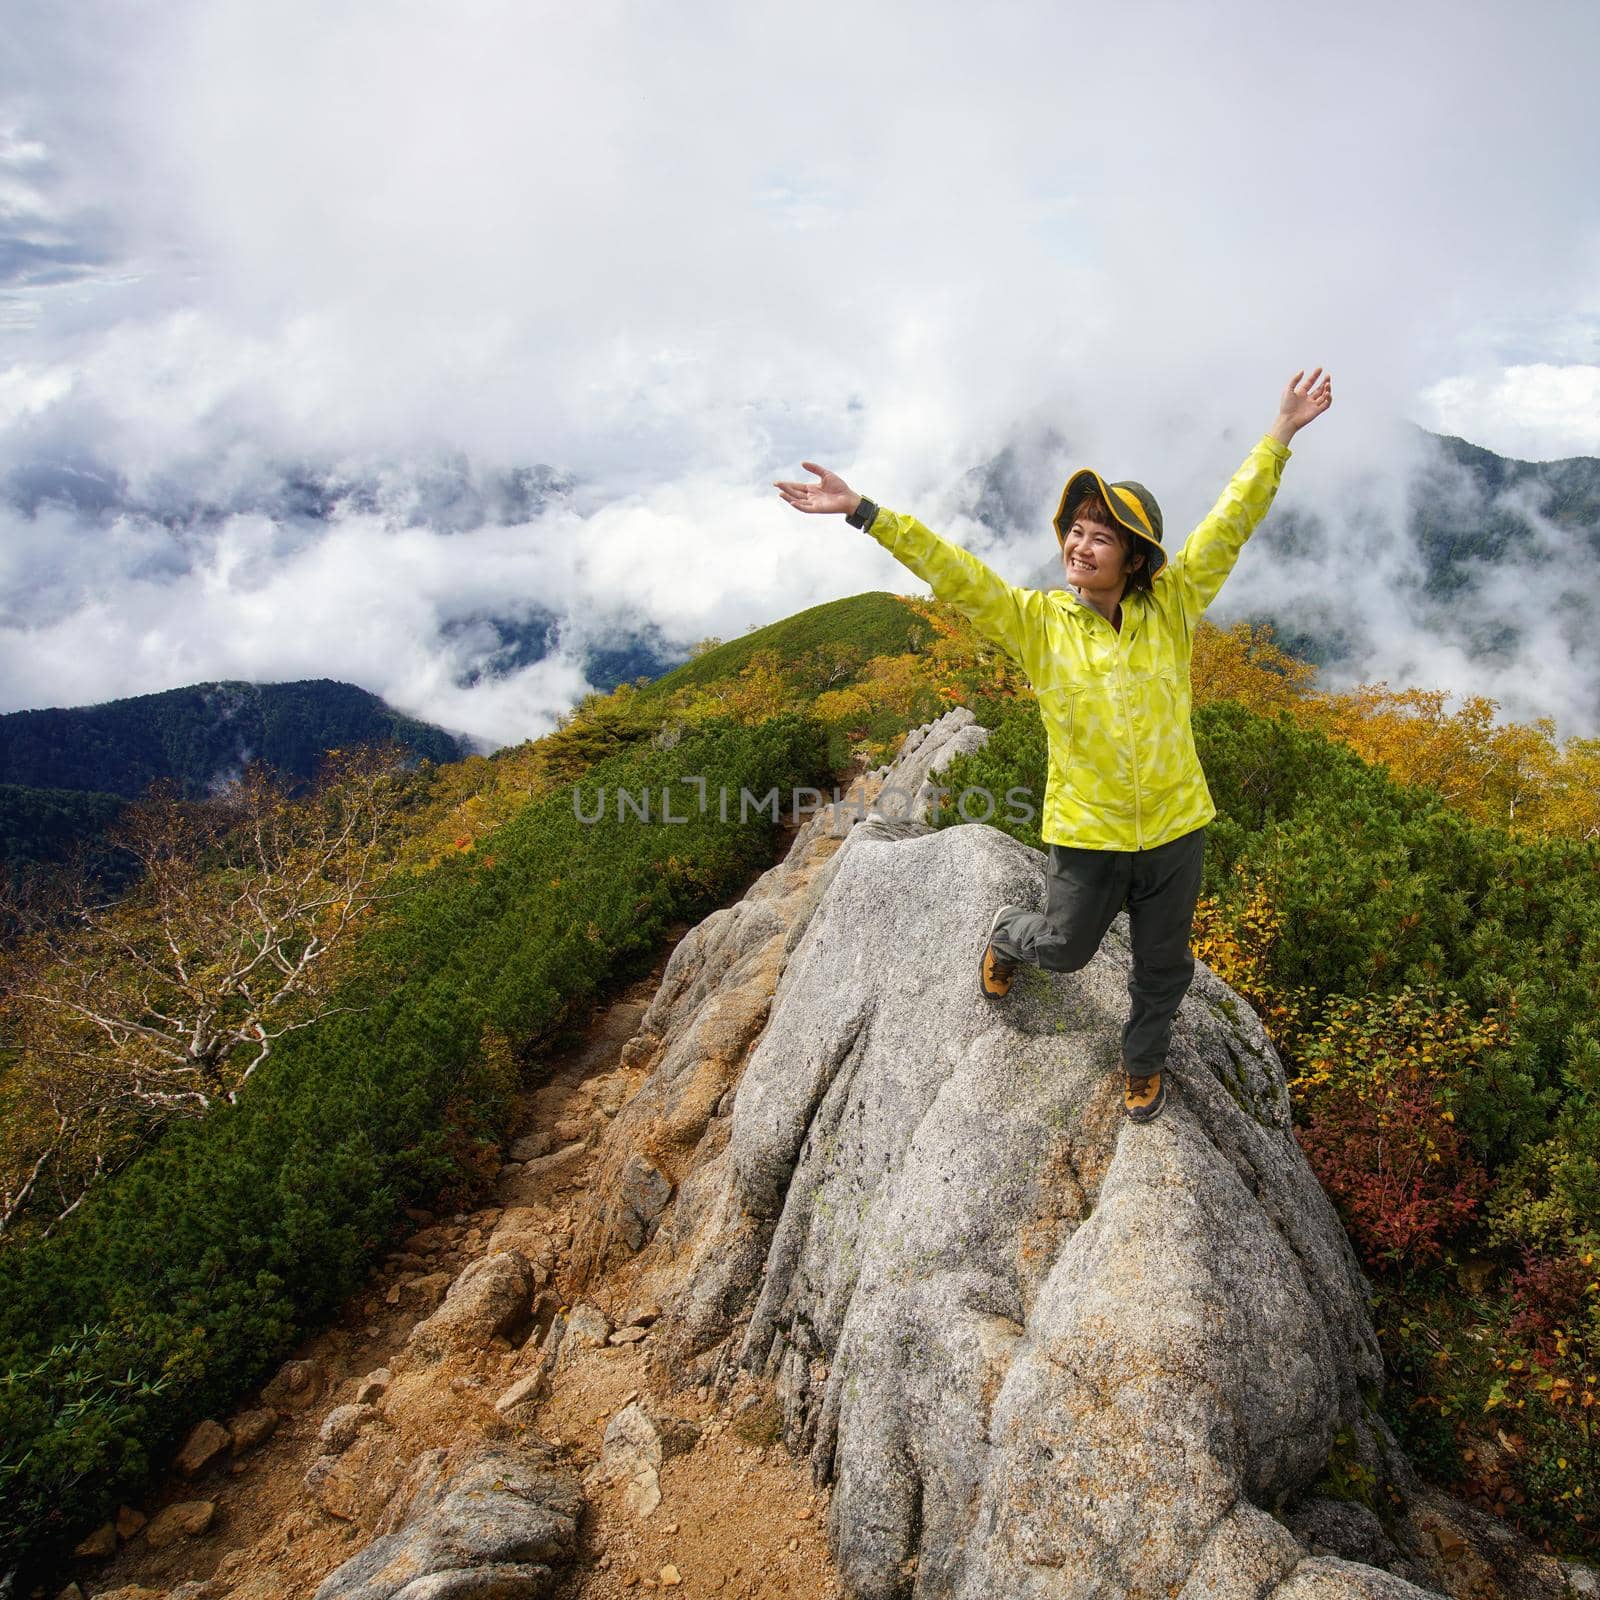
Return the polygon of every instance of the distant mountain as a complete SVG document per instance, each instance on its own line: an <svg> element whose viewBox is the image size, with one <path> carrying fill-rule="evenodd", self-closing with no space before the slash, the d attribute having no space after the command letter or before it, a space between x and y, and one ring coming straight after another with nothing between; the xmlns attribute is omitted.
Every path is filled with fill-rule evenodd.
<svg viewBox="0 0 1600 1600"><path fill-rule="evenodd" d="M1429 446L1427 470L1413 485L1410 526L1427 561L1427 588L1430 595L1446 600L1468 583L1467 568L1476 561L1498 562L1511 555L1545 566L1555 559L1524 518L1505 508L1506 498L1521 500L1535 508L1545 521L1576 536L1594 556L1600 556L1600 458L1579 457L1550 462L1527 462L1499 456L1458 437L1423 434ZM1463 473L1477 490L1476 502L1463 504L1458 485Z"/></svg>
<svg viewBox="0 0 1600 1600"><path fill-rule="evenodd" d="M401 714L377 697L355 686L326 679L263 686L239 681L202 684L85 707L21 711L0 715L0 860L10 864L63 859L77 840L98 837L123 806L159 779L171 779L192 799L214 791L254 759L265 763L296 787L313 778L328 748L394 741L421 757L445 763L471 753L467 740Z"/></svg>
<svg viewBox="0 0 1600 1600"><path fill-rule="evenodd" d="M1432 642L1455 648L1483 670L1497 672L1508 710L1525 717L1558 708L1570 716L1600 689L1600 666L1589 621L1600 594L1600 459L1581 457L1541 463L1506 458L1454 436L1437 435L1415 428L1421 463L1408 484L1406 532L1421 569L1415 581L1402 581L1396 608L1412 635L1397 669L1392 648L1378 653L1407 679ZM1278 641L1293 654L1346 676L1366 676L1375 653L1372 627L1339 584L1316 591L1307 583L1295 603L1280 614L1256 609L1249 620L1272 622ZM1311 560L1328 535L1325 516L1288 510L1274 514L1259 536L1285 564ZM1515 684L1532 658L1548 652L1558 647L1563 670L1579 685L1568 705L1516 704ZM1370 515L1351 511L1347 528L1355 540L1383 537Z"/></svg>
<svg viewBox="0 0 1600 1600"><path fill-rule="evenodd" d="M190 797L198 797L224 784L250 761L260 760L294 783L311 779L329 748L393 740L422 757L443 762L462 758L472 747L457 736L405 716L363 689L331 680L319 679L281 684L207 683L80 708L18 711L0 716L0 783L31 787L80 790L136 797L158 779L174 779Z"/></svg>
<svg viewBox="0 0 1600 1600"><path fill-rule="evenodd" d="M117 470L91 460L46 459L15 466L0 481L0 500L31 518L50 505L66 508L87 522L122 516L146 519L174 529L197 529L240 515L260 515L285 524L326 522L347 513L383 516L405 526L426 526L449 532L490 525L513 526L532 521L548 507L570 497L578 480L545 464L499 469L472 462L463 452L448 452L406 465L269 463L234 481L220 481L220 473L190 473L181 478L158 476L136 486Z"/></svg>
<svg viewBox="0 0 1600 1600"><path fill-rule="evenodd" d="M1239 578L1228 585L1212 619L1269 622L1285 649L1326 669L1331 684L1377 678L1493 696L1512 718L1555 717L1567 733L1589 733L1600 725L1600 632L1591 621L1600 610L1600 460L1584 455L1562 461L1516 461L1455 437L1412 428L1413 466L1400 502L1376 476L1333 506L1276 506L1252 541ZM1041 523L1037 509L1059 493L1062 454L1052 441L1044 454L1001 454L963 479L963 508L998 534ZM1033 570L1028 582L1038 589L1060 589L1062 568L1052 557Z"/></svg>
<svg viewBox="0 0 1600 1600"><path fill-rule="evenodd" d="M965 472L957 484L950 510L971 517L1000 539L1016 529L1043 527L1048 533L1049 519L1057 505L1061 490L1075 466L1067 438L1052 426L1037 427L1011 441L984 463ZM1037 581L1035 587L1059 587L1059 575L1054 582Z"/></svg>

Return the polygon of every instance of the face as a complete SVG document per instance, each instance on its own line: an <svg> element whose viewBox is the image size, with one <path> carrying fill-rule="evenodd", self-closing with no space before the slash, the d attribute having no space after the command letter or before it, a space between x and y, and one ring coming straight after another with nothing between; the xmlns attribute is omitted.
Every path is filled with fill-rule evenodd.
<svg viewBox="0 0 1600 1600"><path fill-rule="evenodd" d="M1075 518L1063 538L1061 556L1067 583L1081 592L1119 597L1138 560L1128 548L1131 541L1121 530L1106 524Z"/></svg>

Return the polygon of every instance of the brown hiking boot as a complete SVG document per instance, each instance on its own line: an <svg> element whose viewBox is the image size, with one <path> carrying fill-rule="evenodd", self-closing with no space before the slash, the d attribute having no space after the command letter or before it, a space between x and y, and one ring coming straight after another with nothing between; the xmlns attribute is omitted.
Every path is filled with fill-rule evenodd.
<svg viewBox="0 0 1600 1600"><path fill-rule="evenodd" d="M1148 1122L1157 1117L1166 1103L1167 1093L1163 1073L1137 1076L1131 1074L1127 1077L1124 1102L1125 1112L1129 1119L1138 1122Z"/></svg>
<svg viewBox="0 0 1600 1600"><path fill-rule="evenodd" d="M999 956L992 944L993 933L1003 914L1013 907L1003 904L994 914L980 964L979 981L980 991L986 999L1002 999L1008 992L1018 963L1008 961Z"/></svg>

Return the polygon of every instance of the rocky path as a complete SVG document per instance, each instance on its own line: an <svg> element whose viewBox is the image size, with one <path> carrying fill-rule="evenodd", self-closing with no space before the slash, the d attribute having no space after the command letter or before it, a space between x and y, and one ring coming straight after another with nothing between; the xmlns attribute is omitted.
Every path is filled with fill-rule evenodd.
<svg viewBox="0 0 1600 1600"><path fill-rule="evenodd" d="M844 1595L824 1542L827 1496L779 1441L781 1414L765 1388L747 1380L719 1400L708 1388L677 1390L663 1380L650 1332L659 1308L635 1301L627 1264L588 1279L579 1302L571 1271L573 1232L606 1128L646 1075L620 1061L661 980L667 952L654 971L594 1015L580 1041L544 1062L539 1083L524 1093L493 1205L448 1217L412 1212L416 1228L322 1333L306 1340L269 1384L232 1416L200 1425L161 1489L86 1540L79 1558L38 1596L120 1596L122 1600L275 1600L319 1591L375 1597L408 1587L328 1579L361 1550L395 1529L416 1486L490 1459L533 1459L583 1491L567 1539L539 1587L503 1590L577 1600L646 1593L829 1600Z"/></svg>

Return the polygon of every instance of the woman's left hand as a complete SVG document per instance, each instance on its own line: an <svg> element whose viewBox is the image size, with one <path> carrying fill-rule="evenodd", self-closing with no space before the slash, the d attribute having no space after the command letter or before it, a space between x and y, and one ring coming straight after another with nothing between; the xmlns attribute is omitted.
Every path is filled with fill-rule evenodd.
<svg viewBox="0 0 1600 1600"><path fill-rule="evenodd" d="M1290 436L1325 412L1332 404L1331 374L1325 376L1319 366L1306 378L1303 368L1290 379L1281 396L1277 424L1272 432L1286 443L1285 432Z"/></svg>

